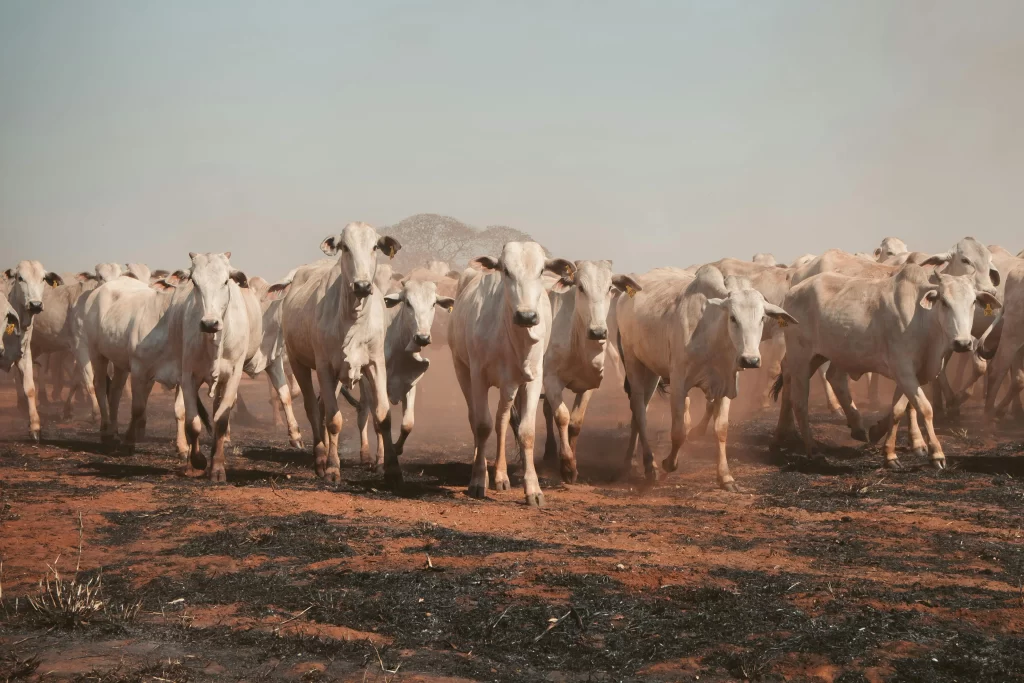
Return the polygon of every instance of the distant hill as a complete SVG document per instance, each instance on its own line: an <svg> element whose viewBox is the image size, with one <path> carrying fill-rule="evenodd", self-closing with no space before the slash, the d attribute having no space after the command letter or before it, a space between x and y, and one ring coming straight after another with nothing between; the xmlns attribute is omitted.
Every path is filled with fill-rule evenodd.
<svg viewBox="0 0 1024 683"><path fill-rule="evenodd" d="M491 226L481 229L466 224L452 217L435 214L417 214L404 219L393 225L380 228L379 233L394 236L402 245L392 264L398 272L406 272L430 259L439 259L447 262L453 269L461 269L472 259L482 255L498 256L505 242L512 241L531 241L533 237L522 231L505 226Z"/></svg>

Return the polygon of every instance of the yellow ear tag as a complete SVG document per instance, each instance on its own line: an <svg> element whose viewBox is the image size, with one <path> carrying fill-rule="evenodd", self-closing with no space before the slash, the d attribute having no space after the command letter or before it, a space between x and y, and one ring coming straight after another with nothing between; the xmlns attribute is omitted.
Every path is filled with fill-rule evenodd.
<svg viewBox="0 0 1024 683"><path fill-rule="evenodd" d="M5 331L5 335L13 335L15 331L15 327L14 323L9 323L6 327Z"/></svg>
<svg viewBox="0 0 1024 683"><path fill-rule="evenodd" d="M992 317L994 314L992 306L989 302L988 304L985 305L984 311L984 315L987 317Z"/></svg>
<svg viewBox="0 0 1024 683"><path fill-rule="evenodd" d="M448 309L447 309L449 313L453 312L453 310L454 306L453 305L449 306Z"/></svg>
<svg viewBox="0 0 1024 683"><path fill-rule="evenodd" d="M627 285L626 288L626 292L631 299L635 297L636 293L636 289L631 286Z"/></svg>
<svg viewBox="0 0 1024 683"><path fill-rule="evenodd" d="M396 253L395 248L393 245L389 247L389 250L388 255L389 255L389 259L393 259L394 258Z"/></svg>
<svg viewBox="0 0 1024 683"><path fill-rule="evenodd" d="M778 318L778 325L780 328L784 328L788 326L788 322L783 318Z"/></svg>
<svg viewBox="0 0 1024 683"><path fill-rule="evenodd" d="M57 288L58 287L58 283L56 281L52 281L51 283L51 287L53 288Z"/></svg>

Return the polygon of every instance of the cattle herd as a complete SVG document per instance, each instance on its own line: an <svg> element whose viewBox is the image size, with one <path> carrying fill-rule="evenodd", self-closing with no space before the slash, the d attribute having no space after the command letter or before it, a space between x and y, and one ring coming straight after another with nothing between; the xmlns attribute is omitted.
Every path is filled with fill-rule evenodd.
<svg viewBox="0 0 1024 683"><path fill-rule="evenodd" d="M274 285L233 268L229 253L192 253L188 270L152 271L140 264L100 264L91 272L60 276L34 260L23 260L1 277L0 314L5 318L0 368L14 371L20 408L27 414L30 438L42 435L36 399L48 380L57 398L70 377L65 414L78 394L90 402L103 443L130 450L145 435L147 403L155 382L175 390L178 454L216 483L225 481L225 445L242 375L268 374L272 405L283 414L290 444L304 446L291 401L300 390L308 420L316 473L329 482L339 481L340 398L357 408L361 462L382 472L388 486L402 483L400 459L414 425L416 386L431 363L420 353L429 344L448 345L466 404L475 449L468 495L483 499L488 489L509 490L506 444L509 426L523 454L525 498L531 506L545 502L534 465L536 411L542 401L549 447L567 484L577 479L576 446L591 393L601 385L606 364L620 369L633 418L623 468L628 472L639 443L647 479L658 473L647 430L647 407L657 390L668 392L671 410L671 448L660 469L672 473L686 439L712 426L717 443L719 487L738 490L726 460L730 402L737 397L739 371L762 367L770 380L757 387L758 399L779 398L779 420L772 447L795 441L814 454L808 407L810 381L819 372L830 407L843 410L854 439L884 443L886 467L900 467L895 446L898 425L906 422L912 452L942 469L946 461L932 422L936 408L957 409L984 375L986 417L997 419L1019 399L1024 380L1024 258L967 236L943 254L912 252L898 239L887 237L873 254L832 250L782 265L767 253L748 261L729 258L690 268L661 267L642 275L615 274L610 261L571 261L550 257L534 242L508 242L497 257L479 257L460 273L435 260L403 276L386 263L402 246L365 223L352 223L319 245L330 258L296 268ZM896 382L890 411L868 427L851 395L850 381L867 375L876 396L878 375ZM122 441L118 435L118 407L130 376L131 416ZM690 392L700 388L707 404L702 422L690 426ZM390 406L402 403L401 433L393 439ZM489 483L486 443L495 432L494 481ZM213 435L209 459L199 447L204 428ZM497 410L491 417L489 389L498 389ZM212 412L205 411L200 389L212 400ZM566 388L575 395L571 408L562 399ZM368 425L372 418L376 441L371 448ZM1009 391L999 393L1008 372Z"/></svg>

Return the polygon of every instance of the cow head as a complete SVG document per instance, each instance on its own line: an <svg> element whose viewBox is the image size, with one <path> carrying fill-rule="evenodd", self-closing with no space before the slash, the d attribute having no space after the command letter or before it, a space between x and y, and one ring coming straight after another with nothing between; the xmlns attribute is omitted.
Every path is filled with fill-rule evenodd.
<svg viewBox="0 0 1024 683"><path fill-rule="evenodd" d="M147 284L151 283L153 279L153 274L147 265L139 263L129 263L124 265L123 270L123 274L127 277L133 278Z"/></svg>
<svg viewBox="0 0 1024 683"><path fill-rule="evenodd" d="M885 237L882 241L880 246L873 251L875 261L882 263L891 257L908 251L906 244L898 238L892 237Z"/></svg>
<svg viewBox="0 0 1024 683"><path fill-rule="evenodd" d="M782 308L767 302L759 291L752 289L735 289L723 298L711 298L707 300L707 305L721 308L727 319L728 334L735 352L737 365L742 369L760 368L761 360L759 348L762 338L763 328L766 317L782 321L788 324L797 324L796 320Z"/></svg>
<svg viewBox="0 0 1024 683"><path fill-rule="evenodd" d="M940 266L937 270L947 275L958 276L965 275L971 277L977 290L995 294L1001 279L1000 273L992 262L991 253L986 246L972 237L967 237L959 241L950 251L934 255L924 261L920 265L931 265Z"/></svg>
<svg viewBox="0 0 1024 683"><path fill-rule="evenodd" d="M377 265L377 257L378 251L392 258L401 248L400 242L389 236L380 236L374 228L363 222L348 223L339 235L327 237L321 244L321 250L329 256L340 255L338 261L341 267L342 281L348 284L351 293L358 299L364 299L371 294Z"/></svg>
<svg viewBox="0 0 1024 683"><path fill-rule="evenodd" d="M504 245L500 258L496 260L490 257L480 257L472 262L486 269L501 272L505 300L511 309L513 324L526 328L534 328L540 321L539 309L541 298L545 293L542 278L543 270L548 270L562 277L575 271L573 264L563 259L547 259L541 246L534 242L509 242Z"/></svg>
<svg viewBox="0 0 1024 683"><path fill-rule="evenodd" d="M938 286L926 290L918 303L921 307L938 315L939 322L944 335L949 341L949 349L955 352L965 352L973 349L973 341L972 332L975 306L999 308L1000 304L995 295L990 292L977 290L973 278L969 276L952 276L942 274L938 275Z"/></svg>
<svg viewBox="0 0 1024 683"><path fill-rule="evenodd" d="M573 273L562 277L558 284L565 286L575 285L575 315L584 329L588 340L604 343L608 338L607 318L613 295L619 292L628 292L631 297L643 289L631 276L622 274L613 274L612 261L608 260L596 261L581 260L575 262L575 268Z"/></svg>
<svg viewBox="0 0 1024 683"><path fill-rule="evenodd" d="M5 297L0 294L0 323L3 327L0 331L0 370L7 371L21 358L22 354L21 338L22 334L18 316Z"/></svg>
<svg viewBox="0 0 1024 683"><path fill-rule="evenodd" d="M192 282L203 312L200 323L201 332L216 333L222 329L224 317L232 295L232 287L248 287L246 274L232 268L229 259L232 252L199 254L194 252L189 254L192 264L188 277Z"/></svg>
<svg viewBox="0 0 1024 683"><path fill-rule="evenodd" d="M40 314L43 310L43 293L46 287L54 287L64 284L63 280L58 274L46 271L40 262L36 260L19 262L15 268L9 269L5 272L5 277L13 281L9 296L10 304L17 310L32 315Z"/></svg>
<svg viewBox="0 0 1024 683"><path fill-rule="evenodd" d="M124 273L120 264L112 263L102 263L95 266L94 272L84 271L77 274L75 279L84 284L88 284L92 283L94 286L115 280Z"/></svg>
<svg viewBox="0 0 1024 683"><path fill-rule="evenodd" d="M777 266L777 261L773 254L769 253L757 253L752 257L752 262L759 265L770 266Z"/></svg>
<svg viewBox="0 0 1024 683"><path fill-rule="evenodd" d="M454 305L454 299L438 295L436 283L431 281L413 279L404 282L401 290L385 295L385 304L390 308L404 303L403 324L409 327L408 331L411 335L411 341L407 350L415 352L431 343L431 330L434 318L435 306L448 310Z"/></svg>

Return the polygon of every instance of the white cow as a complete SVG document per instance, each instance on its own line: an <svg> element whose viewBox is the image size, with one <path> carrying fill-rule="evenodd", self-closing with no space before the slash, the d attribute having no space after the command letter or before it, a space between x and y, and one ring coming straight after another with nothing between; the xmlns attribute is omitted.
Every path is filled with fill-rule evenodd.
<svg viewBox="0 0 1024 683"><path fill-rule="evenodd" d="M994 322L982 336L978 346L978 353L987 358L988 384L985 395L985 414L987 419L994 420L1002 418L1010 404L1018 399L1024 386L1024 264L1009 270L1004 280L1004 304ZM997 396L1008 371L1010 375L1010 386L1005 396L996 404Z"/></svg>
<svg viewBox="0 0 1024 683"><path fill-rule="evenodd" d="M27 409L29 420L29 430L32 440L39 441L41 429L38 411L33 365L32 342L35 318L44 312L44 294L48 288L57 287L63 283L63 279L56 273L47 271L38 260L24 260L19 262L15 268L8 269L3 276L11 282L8 298L9 304L15 311L21 331L21 357L16 364L16 381L19 403L23 401Z"/></svg>
<svg viewBox="0 0 1024 683"><path fill-rule="evenodd" d="M385 355L385 308L382 293L373 283L377 268L377 253L393 256L402 246L394 238L380 235L368 224L353 221L339 233L322 241L321 250L330 256L339 255L333 265L299 268L285 295L282 318L287 353L303 395L304 406L312 428L316 473L334 483L340 482L340 462L337 449L343 419L336 400L340 383L351 389L366 373L373 397L375 428L384 438L384 477L388 484L401 484L401 469L391 439L391 422L388 400ZM320 389L319 400L313 389L312 370L317 372Z"/></svg>
<svg viewBox="0 0 1024 683"><path fill-rule="evenodd" d="M525 461L524 490L527 503L532 506L542 506L545 499L540 488L533 459L536 413L543 381L543 362L551 328L551 306L542 282L542 274L546 269L560 276L573 272L573 264L563 259L547 259L542 247L534 242L507 242L499 258L481 257L474 261L484 272L468 268L461 277L449 327L449 341L456 373L466 401L475 444L473 468L468 494L476 498L485 498L488 485L486 443L497 422L497 449L495 461L495 489L510 490L506 458L506 435L513 403L520 391L525 392L520 433ZM489 414L488 393L491 386L499 389L498 407L493 423Z"/></svg>
<svg viewBox="0 0 1024 683"><path fill-rule="evenodd" d="M386 321L385 351L388 399L392 405L402 404L402 419L400 436L393 446L397 455L401 455L415 423L416 386L429 367L430 360L422 356L422 350L432 343L432 331L436 308L448 311L454 304L454 299L437 293L437 283L432 279L423 280L405 278L398 290L387 294L384 299L387 308ZM372 467L382 467L384 455L384 436L377 432L376 456L370 454L368 434L368 416L371 407L369 403L372 391L365 376L361 382L361 400L355 403L358 411L357 424L361 436L360 451L361 462Z"/></svg>
<svg viewBox="0 0 1024 683"><path fill-rule="evenodd" d="M552 313L551 336L544 358L544 413L547 432L545 459L553 462L557 456L560 463L562 480L567 483L574 483L577 477L576 446L592 392L600 386L604 376L606 352L609 337L608 314L616 296L623 292L632 297L643 288L630 275L614 274L611 260L593 261L575 261L575 272L560 279L549 291ZM521 391L517 398L517 409L512 412L512 424L515 435L519 433L519 417L527 393ZM563 391L567 388L576 394L571 414L563 400Z"/></svg>
<svg viewBox="0 0 1024 683"><path fill-rule="evenodd" d="M777 266L777 261L773 254L769 253L757 253L752 258L752 262L759 265L768 266Z"/></svg>
<svg viewBox="0 0 1024 683"><path fill-rule="evenodd" d="M885 237L882 241L879 247L874 250L873 255L873 259L879 263L883 263L896 256L907 253L908 249L906 245L901 239L893 237Z"/></svg>
<svg viewBox="0 0 1024 683"><path fill-rule="evenodd" d="M796 320L780 307L770 303L742 277L725 278L717 267L709 264L699 269L695 276L661 270L638 278L644 290L633 298L620 297L616 305L622 356L626 371L626 388L633 416L626 463L631 463L638 437L643 448L645 473L649 481L656 477L653 454L647 435L646 413L649 402L663 377L671 387L672 445L670 455L661 463L666 472L676 471L678 453L684 445L689 427L687 393L697 386L714 405L714 426L718 444L718 484L727 491L738 491L728 466L726 450L730 401L737 396L739 370L759 367L761 362L759 347L767 317L795 324Z"/></svg>
<svg viewBox="0 0 1024 683"><path fill-rule="evenodd" d="M808 379L826 359L831 363L830 372L857 377L870 371L893 379L897 384L892 423L886 445L886 464L892 467L900 466L894 449L896 428L907 401L899 402L902 395L924 417L932 461L937 468L944 466L945 458L932 424L933 410L921 387L939 375L946 353L953 351L965 352L972 348L971 330L974 304L999 306L994 294L976 290L972 278L933 274L911 263L891 279L852 278L830 272L815 276L794 287L786 298L785 309L800 318L802 324L785 330L787 353L781 378L783 398L775 443L780 443L791 435L794 413L803 437L807 455L812 454L813 444L807 416ZM842 403L849 402L847 383L832 382ZM863 428L856 413L854 428Z"/></svg>

